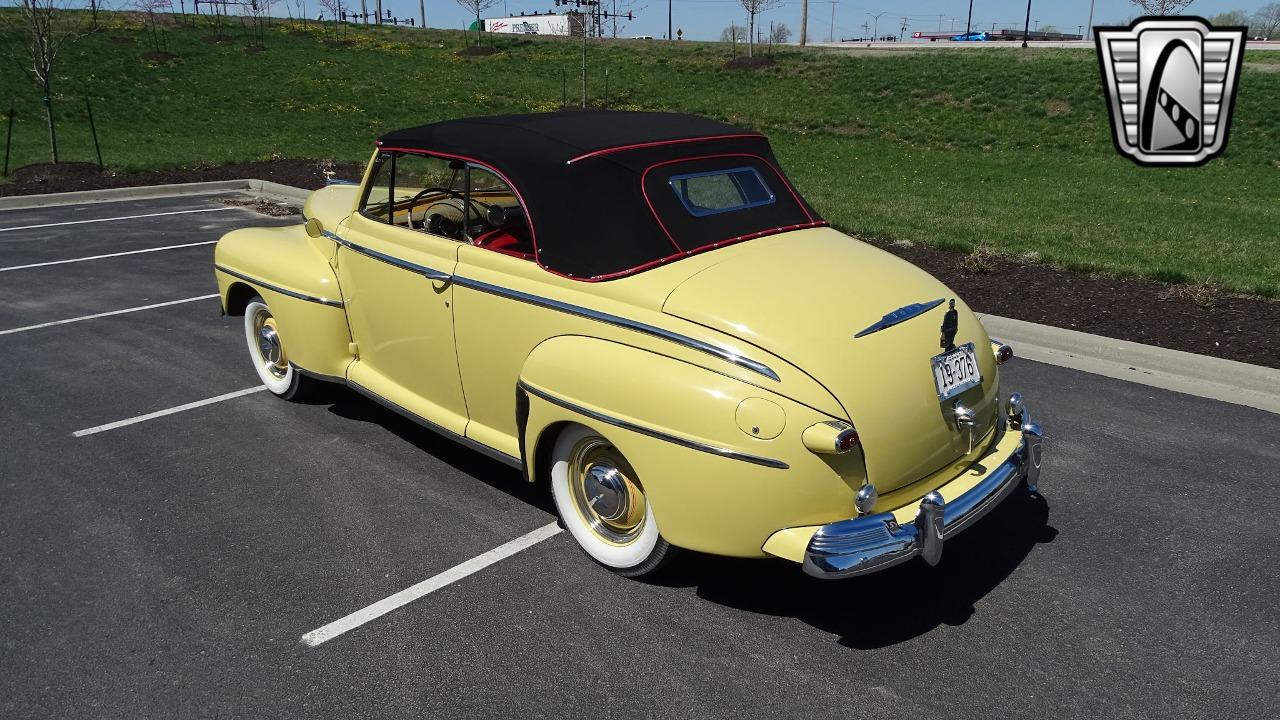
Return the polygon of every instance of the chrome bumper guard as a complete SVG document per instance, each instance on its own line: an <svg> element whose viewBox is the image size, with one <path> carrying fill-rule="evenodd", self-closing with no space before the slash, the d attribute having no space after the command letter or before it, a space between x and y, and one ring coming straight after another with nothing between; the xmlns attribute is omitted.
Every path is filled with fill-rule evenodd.
<svg viewBox="0 0 1280 720"><path fill-rule="evenodd" d="M975 487L947 504L936 490L923 497L915 522L899 526L892 513L883 513L830 523L817 531L808 544L803 563L804 572L819 578L836 579L858 576L881 570L919 556L932 566L940 561L944 540L973 524L1012 493L1025 477L1029 492L1036 492L1040 472L1043 435L1039 425L1031 421L1019 395L1014 393L1009 400L1007 415L1008 429L1022 432L1022 440L1017 449Z"/></svg>

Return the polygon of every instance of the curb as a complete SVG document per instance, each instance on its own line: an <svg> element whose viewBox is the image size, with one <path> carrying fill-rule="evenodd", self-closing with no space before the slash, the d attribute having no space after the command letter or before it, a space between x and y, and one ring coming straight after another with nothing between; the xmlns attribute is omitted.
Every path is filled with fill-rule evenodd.
<svg viewBox="0 0 1280 720"><path fill-rule="evenodd" d="M311 191L268 181L253 179L229 180L117 188L5 197L0 198L0 210L30 209L53 206L202 195L244 191L257 193L298 205L303 204Z"/></svg>
<svg viewBox="0 0 1280 720"><path fill-rule="evenodd" d="M979 314L979 318L990 335L1014 346L1015 356L1131 382L1254 408L1280 414L1280 370L1121 340L997 316Z"/></svg>

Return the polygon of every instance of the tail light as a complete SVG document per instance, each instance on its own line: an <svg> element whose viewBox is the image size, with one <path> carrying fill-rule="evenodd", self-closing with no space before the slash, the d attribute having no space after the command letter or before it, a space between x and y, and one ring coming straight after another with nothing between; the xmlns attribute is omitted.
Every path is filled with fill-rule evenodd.
<svg viewBox="0 0 1280 720"><path fill-rule="evenodd" d="M807 449L815 453L822 454L841 454L849 452L860 445L860 440L856 429L848 423L840 421L823 421L807 428L802 435L802 440Z"/></svg>

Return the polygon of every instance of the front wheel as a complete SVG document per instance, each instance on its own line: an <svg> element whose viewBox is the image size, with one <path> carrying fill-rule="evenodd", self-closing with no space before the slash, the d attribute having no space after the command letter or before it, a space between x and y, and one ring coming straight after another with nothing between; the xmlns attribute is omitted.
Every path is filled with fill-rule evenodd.
<svg viewBox="0 0 1280 720"><path fill-rule="evenodd" d="M651 507L633 469L615 446L594 431L581 425L572 425L561 432L554 445L551 472L552 494L562 521L583 550L595 561L626 577L637 577L656 571L668 562L677 552L661 535Z"/></svg>
<svg viewBox="0 0 1280 720"><path fill-rule="evenodd" d="M275 318L261 296L254 296L247 304L244 316L245 335L251 359L261 381L273 394L288 400L298 400L309 394L316 381L305 377L290 363Z"/></svg>

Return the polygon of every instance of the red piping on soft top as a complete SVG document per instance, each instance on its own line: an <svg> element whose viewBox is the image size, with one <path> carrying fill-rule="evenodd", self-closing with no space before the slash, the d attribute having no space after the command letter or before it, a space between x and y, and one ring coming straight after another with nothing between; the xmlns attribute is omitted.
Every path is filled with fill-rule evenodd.
<svg viewBox="0 0 1280 720"><path fill-rule="evenodd" d="M749 138L765 138L765 136L757 133L741 133L737 134L728 134L646 142L606 148L586 153L569 159L565 164L572 164L583 159L635 149L642 148L726 139Z"/></svg>

